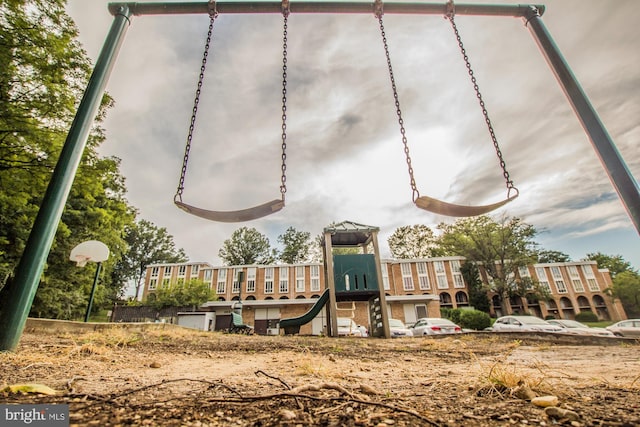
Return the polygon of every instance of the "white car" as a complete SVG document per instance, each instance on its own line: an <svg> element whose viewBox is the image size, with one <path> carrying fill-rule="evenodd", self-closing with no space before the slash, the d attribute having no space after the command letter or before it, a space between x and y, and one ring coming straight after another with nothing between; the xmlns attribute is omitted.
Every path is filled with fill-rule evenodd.
<svg viewBox="0 0 640 427"><path fill-rule="evenodd" d="M640 337L640 319L629 319L627 320L621 321L607 327L606 329L612 332L617 336L624 337Z"/></svg>
<svg viewBox="0 0 640 427"><path fill-rule="evenodd" d="M444 318L419 318L411 328L414 336L438 335L445 334L452 334L461 333L462 331L461 327L449 320Z"/></svg>
<svg viewBox="0 0 640 427"><path fill-rule="evenodd" d="M603 328L593 328L574 320L558 319L551 319L546 321L553 325L563 328L562 332L564 333L580 335L601 336L608 336L612 337L615 336L614 333Z"/></svg>
<svg viewBox="0 0 640 427"><path fill-rule="evenodd" d="M392 338L403 337L412 337L413 335L412 330L408 329L403 322L397 319L390 318L389 320L390 334Z"/></svg>
<svg viewBox="0 0 640 427"><path fill-rule="evenodd" d="M338 317L337 320L338 336L347 336L362 337L363 335L361 330L355 322L350 318Z"/></svg>
<svg viewBox="0 0 640 427"><path fill-rule="evenodd" d="M544 320L534 316L511 315L499 317L492 326L492 331L503 332L562 332L563 328L549 323Z"/></svg>

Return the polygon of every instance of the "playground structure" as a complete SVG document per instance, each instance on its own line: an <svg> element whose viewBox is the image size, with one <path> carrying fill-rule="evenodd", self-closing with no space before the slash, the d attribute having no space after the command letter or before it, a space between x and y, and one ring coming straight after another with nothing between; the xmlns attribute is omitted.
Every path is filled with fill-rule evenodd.
<svg viewBox="0 0 640 427"><path fill-rule="evenodd" d="M301 325L308 323L319 314L324 306L327 312L327 336L338 337L337 319L339 311L351 312L355 310L354 301L368 301L369 312L370 336L390 338L389 322L384 290L380 284L382 280L379 245L377 239L379 228L346 221L326 227L323 231L323 253L325 281L327 288L310 310L301 316L280 320L280 327L287 334L298 333ZM333 248L358 248L359 254L335 254ZM346 308L339 303L352 303ZM368 253L372 247L374 253Z"/></svg>
<svg viewBox="0 0 640 427"><path fill-rule="evenodd" d="M54 170L20 261L16 269L13 284L0 315L0 350L15 350L23 330L68 196L108 80L132 17L136 15L199 14L254 13L287 14L304 13L353 13L372 14L381 20L382 14L405 14L450 16L452 3L412 3L394 2L382 5L382 3L305 1L295 2L241 1L130 3L111 3L108 8L114 18ZM541 19L545 7L538 5L513 5L455 4L455 14L517 17L522 18L538 45L587 134L593 146L636 229L640 232L640 190L599 117ZM229 220L240 221L262 216L280 209L284 206L284 197L239 213L240 218L234 218L232 213ZM430 199L424 199L424 206L420 206L418 194L414 191L413 201L423 209L455 213L459 207L438 201L433 205ZM329 293L331 304L340 292ZM336 326L332 318L331 330L335 332ZM283 162L283 184L286 179Z"/></svg>

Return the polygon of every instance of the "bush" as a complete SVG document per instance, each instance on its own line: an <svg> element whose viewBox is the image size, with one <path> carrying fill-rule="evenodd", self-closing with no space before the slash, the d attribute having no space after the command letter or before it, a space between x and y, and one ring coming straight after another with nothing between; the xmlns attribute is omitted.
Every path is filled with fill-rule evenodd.
<svg viewBox="0 0 640 427"><path fill-rule="evenodd" d="M462 310L461 309L441 308L441 317L448 319L455 323L459 325L460 323L460 318Z"/></svg>
<svg viewBox="0 0 640 427"><path fill-rule="evenodd" d="M598 316L594 313L590 311L584 311L579 313L575 316L575 320L581 322L598 322Z"/></svg>
<svg viewBox="0 0 640 427"><path fill-rule="evenodd" d="M459 325L463 328L468 329L479 330L483 330L491 325L491 320L490 316L486 313L482 311L476 310L462 310L459 315Z"/></svg>

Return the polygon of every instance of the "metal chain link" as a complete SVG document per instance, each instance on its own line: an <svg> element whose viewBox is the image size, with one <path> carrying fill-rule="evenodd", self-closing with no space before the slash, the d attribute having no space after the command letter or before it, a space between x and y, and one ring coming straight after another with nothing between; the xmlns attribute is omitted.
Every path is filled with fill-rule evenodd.
<svg viewBox="0 0 640 427"><path fill-rule="evenodd" d="M403 143L410 180L410 184L412 191L412 199L414 203L420 196L419 192L416 185L409 149L400 106L398 93L393 72L388 45L384 28L382 16L381 8L377 8L374 13L378 19L384 47L393 94L395 102L397 116Z"/></svg>
<svg viewBox="0 0 640 427"><path fill-rule="evenodd" d="M480 106L492 140L506 183L509 194L511 190L519 191L515 187L506 168L506 164L499 146L497 138L490 119L478 85L467 54L460 35L454 20L454 13L450 12L445 16L450 22L454 31L460 50L464 60Z"/></svg>
<svg viewBox="0 0 640 427"><path fill-rule="evenodd" d="M189 158L195 124L200 96L204 78L208 54L211 42L214 22L218 14L217 10L215 8L215 2L210 2L214 6L209 8L210 21L199 76L190 123L185 150L179 184L174 199L182 202L182 194L184 190L184 184Z"/></svg>
<svg viewBox="0 0 640 427"><path fill-rule="evenodd" d="M283 11L284 20L283 33L283 55L282 78L283 76L282 85L282 156L281 172L282 170L280 191L282 196L284 202L286 190L286 150L287 146L286 141L287 136L286 133L286 121L287 117L286 112L287 108L286 104L287 98L287 42L288 17L289 13L288 8Z"/></svg>

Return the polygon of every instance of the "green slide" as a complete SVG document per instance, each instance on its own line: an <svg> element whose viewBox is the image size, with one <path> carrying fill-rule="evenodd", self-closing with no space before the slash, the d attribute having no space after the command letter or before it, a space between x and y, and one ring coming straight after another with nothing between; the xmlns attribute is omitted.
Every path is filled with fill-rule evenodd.
<svg viewBox="0 0 640 427"><path fill-rule="evenodd" d="M299 333L300 329L300 326L309 322L314 318L315 318L320 311L329 300L329 289L326 289L314 304L309 311L302 315L297 317L284 319L280 320L279 324L284 330L287 335Z"/></svg>

